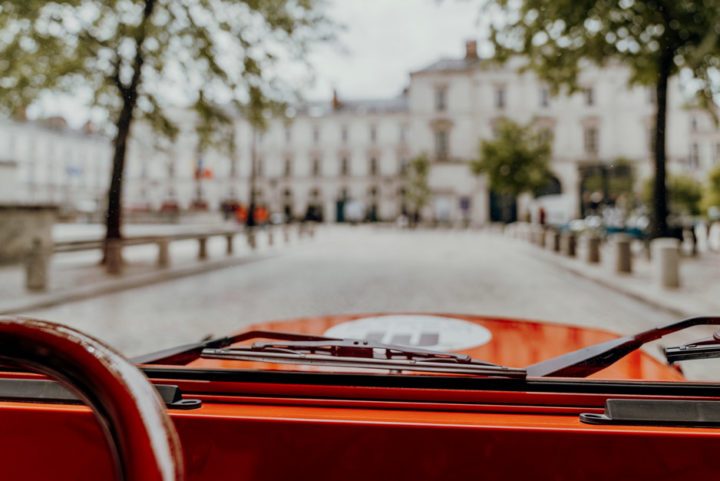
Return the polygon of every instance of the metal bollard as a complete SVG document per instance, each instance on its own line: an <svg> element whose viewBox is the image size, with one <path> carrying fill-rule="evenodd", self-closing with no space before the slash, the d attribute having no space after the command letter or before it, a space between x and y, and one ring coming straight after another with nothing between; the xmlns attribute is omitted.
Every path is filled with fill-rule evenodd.
<svg viewBox="0 0 720 481"><path fill-rule="evenodd" d="M31 291L46 291L48 282L48 271L49 257L46 249L43 246L40 238L33 238L31 249L26 260L26 288Z"/></svg>
<svg viewBox="0 0 720 481"><path fill-rule="evenodd" d="M671 238L659 238L651 241L652 251L652 256L654 260L656 273L661 287L666 288L677 288L681 285L679 269L680 265L680 243L677 239Z"/></svg>
<svg viewBox="0 0 720 481"><path fill-rule="evenodd" d="M226 241L226 253L228 256L232 256L234 252L234 234L227 234L225 235Z"/></svg>
<svg viewBox="0 0 720 481"><path fill-rule="evenodd" d="M290 242L290 228L288 224L285 224L283 227L283 233L284 241L286 244Z"/></svg>
<svg viewBox="0 0 720 481"><path fill-rule="evenodd" d="M208 258L207 247L207 237L199 237L198 240L198 260L205 260Z"/></svg>
<svg viewBox="0 0 720 481"><path fill-rule="evenodd" d="M540 226L536 227L536 241L537 245L541 248L545 248L546 246L546 232L544 227L543 226Z"/></svg>
<svg viewBox="0 0 720 481"><path fill-rule="evenodd" d="M600 250L601 240L599 236L592 234L586 238L587 253L586 251L586 262L592 264L596 264L600 262Z"/></svg>
<svg viewBox="0 0 720 481"><path fill-rule="evenodd" d="M553 229L549 229L544 236L546 237L545 242L547 248L554 252L560 252L560 233Z"/></svg>
<svg viewBox="0 0 720 481"><path fill-rule="evenodd" d="M169 243L168 239L160 239L157 243L158 251L157 266L161 268L167 268L170 264Z"/></svg>
<svg viewBox="0 0 720 481"><path fill-rule="evenodd" d="M249 227L246 231L246 236L248 244L249 247L253 250L255 250L257 246L256 243L256 238L254 228Z"/></svg>
<svg viewBox="0 0 720 481"><path fill-rule="evenodd" d="M274 237L273 228L269 226L267 228L267 240L268 246L272 247L274 244Z"/></svg>
<svg viewBox="0 0 720 481"><path fill-rule="evenodd" d="M105 254L106 270L108 274L115 275L121 274L123 269L122 248L122 240L118 239L111 239L106 241L105 248Z"/></svg>
<svg viewBox="0 0 720 481"><path fill-rule="evenodd" d="M615 254L615 271L618 273L632 273L632 263L631 240L629 236L622 234L618 234L614 236Z"/></svg>
<svg viewBox="0 0 720 481"><path fill-rule="evenodd" d="M576 246L577 242L576 235L572 232L564 232L561 237L561 247L562 253L568 257L576 257Z"/></svg>

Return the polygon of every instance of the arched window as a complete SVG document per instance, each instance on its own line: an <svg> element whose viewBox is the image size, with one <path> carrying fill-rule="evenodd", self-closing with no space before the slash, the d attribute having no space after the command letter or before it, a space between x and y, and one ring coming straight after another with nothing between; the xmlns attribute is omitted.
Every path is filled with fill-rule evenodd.
<svg viewBox="0 0 720 481"><path fill-rule="evenodd" d="M562 193L562 185L559 179L555 176L551 176L547 183L542 187L535 192L535 197L540 197L548 195L557 195Z"/></svg>

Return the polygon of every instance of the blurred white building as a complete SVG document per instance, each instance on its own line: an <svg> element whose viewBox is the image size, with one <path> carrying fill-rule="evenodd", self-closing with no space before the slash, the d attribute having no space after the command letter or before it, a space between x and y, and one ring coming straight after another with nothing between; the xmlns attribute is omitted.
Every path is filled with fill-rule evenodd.
<svg viewBox="0 0 720 481"><path fill-rule="evenodd" d="M0 119L0 191L0 201L8 203L33 204L55 204L67 211L95 212L102 208L109 180L111 147L108 139L92 131L88 125L80 131L69 128L63 119L57 117L36 121Z"/></svg>
<svg viewBox="0 0 720 481"><path fill-rule="evenodd" d="M397 98L370 100L331 99L298 107L290 119L273 119L265 133L257 133L240 117L236 124L238 142L236 153L198 152L192 115L180 109L172 115L179 121L182 133L176 142L157 149L155 134L136 123L132 136L127 164L124 198L127 209L149 211L171 206L187 209L203 205L214 211L226 200L248 202L253 144L257 159L256 186L259 201L275 212L284 212L295 217L321 213L325 221L346 220L363 212L368 219L393 220L403 211L403 166L413 156L426 152L433 161L429 182L434 194L423 218L455 221L466 218L476 224L492 220L513 220L529 199L521 199L519 210L514 200L491 194L484 178L471 175L468 162L477 157L480 140L492 138L498 121L503 118L540 125L553 133L553 171L557 181L547 189L549 193L560 193L559 202L573 216L580 215L589 193L588 178L606 171L621 158L630 162L639 181L652 174L651 142L655 107L651 89L627 87L628 71L620 65L584 68L579 80L584 90L572 95L551 96L549 89L531 73L518 73L521 58L501 66L478 57L475 42L469 41L462 56L441 59L409 75L408 85ZM91 133L71 131L58 123L0 122L0 166L3 177L14 175L17 186L12 195L28 202L55 202L71 206L94 205L101 209L109 178L111 147L109 140ZM667 146L670 172L682 172L704 180L709 169L720 161L720 131L706 112L687 107L688 92L683 92L681 79L674 78L670 84Z"/></svg>
<svg viewBox="0 0 720 481"><path fill-rule="evenodd" d="M498 121L505 117L524 123L533 122L553 132L553 170L557 181L548 191L560 193L572 215L580 215L585 179L624 158L631 163L639 180L652 175L652 133L655 108L653 90L627 86L628 72L623 66L590 67L583 69L580 80L583 90L573 95L552 96L549 89L531 73L518 73L521 58L501 66L477 57L475 42L467 42L464 56L439 60L410 74L408 87L396 98L373 100L349 100L335 97L325 102L310 103L297 110L290 120L272 120L266 133L257 136L257 189L260 201L274 210L302 217L311 209L320 210L325 221L344 220L346 206L363 207L368 218L393 219L403 211L402 168L407 159L424 152L433 159L430 180L433 198L424 217L457 220L466 216L474 223L513 218L518 212L512 202L489 193L485 180L472 175L467 164L477 156L479 141L491 138ZM129 167L128 203L158 208L169 197L186 209L199 197L213 209L226 199L248 200L253 130L242 118L237 121L238 149L234 156L196 151L190 116L184 115L185 133L171 149L150 159L133 157ZM720 132L706 112L686 107L688 96L677 77L670 84L667 146L670 172L685 172L703 181L708 170L720 160ZM197 181L198 165L205 175Z"/></svg>

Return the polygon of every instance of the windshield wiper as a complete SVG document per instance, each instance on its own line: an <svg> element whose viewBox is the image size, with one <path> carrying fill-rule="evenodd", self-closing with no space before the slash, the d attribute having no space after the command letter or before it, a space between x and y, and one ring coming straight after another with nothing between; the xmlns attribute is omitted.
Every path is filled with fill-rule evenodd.
<svg viewBox="0 0 720 481"><path fill-rule="evenodd" d="M664 353L669 363L680 361L703 359L720 358L720 330L714 333L711 337L698 340L684 345L665 348Z"/></svg>
<svg viewBox="0 0 720 481"><path fill-rule="evenodd" d="M195 343L175 347L135 357L131 360L137 364L150 364L183 365L191 362L200 358L203 350L207 348L221 348L229 346L235 343L241 342L252 339L267 339L305 341L336 340L336 339L319 336L305 335L268 331L254 330L256 331L249 331L233 336L211 339Z"/></svg>
<svg viewBox="0 0 720 481"><path fill-rule="evenodd" d="M587 377L611 365L646 344L662 337L691 327L703 325L720 325L720 317L713 316L691 318L629 336L611 340L568 353L527 367L527 375L533 377ZM712 344L705 343L703 348L698 346L698 350L683 346L666 350L666 355L669 362L683 359L678 350L685 348L685 359L695 359L689 354L697 353L700 349L713 350ZM720 345L720 340L714 341ZM719 346L714 346L720 352Z"/></svg>
<svg viewBox="0 0 720 481"><path fill-rule="evenodd" d="M405 371L417 371L453 374L466 374L489 377L525 378L525 370L505 367L473 359L467 355L441 352L353 339L329 339L320 341L258 342L251 345L231 348L207 348L202 351L201 358L230 360L329 366L387 370L400 372Z"/></svg>
<svg viewBox="0 0 720 481"><path fill-rule="evenodd" d="M447 353L395 345L377 343L363 340L345 339L267 331L250 331L238 335L208 340L141 356L133 359L136 364L185 365L199 358L302 364L317 364L329 366L379 369L397 371L417 371L513 378L525 378L525 370L505 367L473 359L465 354ZM254 339L272 340L275 342L257 342L248 346L228 347L234 344Z"/></svg>

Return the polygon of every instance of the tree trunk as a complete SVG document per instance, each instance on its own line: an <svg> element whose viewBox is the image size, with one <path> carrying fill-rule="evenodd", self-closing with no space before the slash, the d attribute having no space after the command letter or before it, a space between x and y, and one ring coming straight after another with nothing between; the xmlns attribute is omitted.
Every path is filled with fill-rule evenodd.
<svg viewBox="0 0 720 481"><path fill-rule="evenodd" d="M113 143L114 148L111 177L108 194L108 200L106 216L106 234L105 238L106 246L108 241L122 238L122 196L124 171L128 140L132 124L134 112L137 102L137 95L141 81L142 71L144 63L143 49L146 38L146 26L155 8L156 0L146 0L144 7L141 27L135 39L136 52L133 62L133 74L129 84L124 84L120 77L120 69L119 64L116 69L114 81L118 90L122 97L123 105L116 122L117 131Z"/></svg>
<svg viewBox="0 0 720 481"><path fill-rule="evenodd" d="M108 194L108 206L106 216L106 241L113 239L122 239L122 193L124 168L127 149L127 143L129 136L135 104L134 98L125 98L123 107L116 123L117 132L114 141L114 148L110 186Z"/></svg>
<svg viewBox="0 0 720 481"><path fill-rule="evenodd" d="M654 159L655 173L654 180L651 236L654 238L667 236L668 232L667 218L668 214L666 179L666 136L668 83L671 73L674 52L665 49L659 60L658 77L656 87L656 99L657 107L656 114Z"/></svg>

